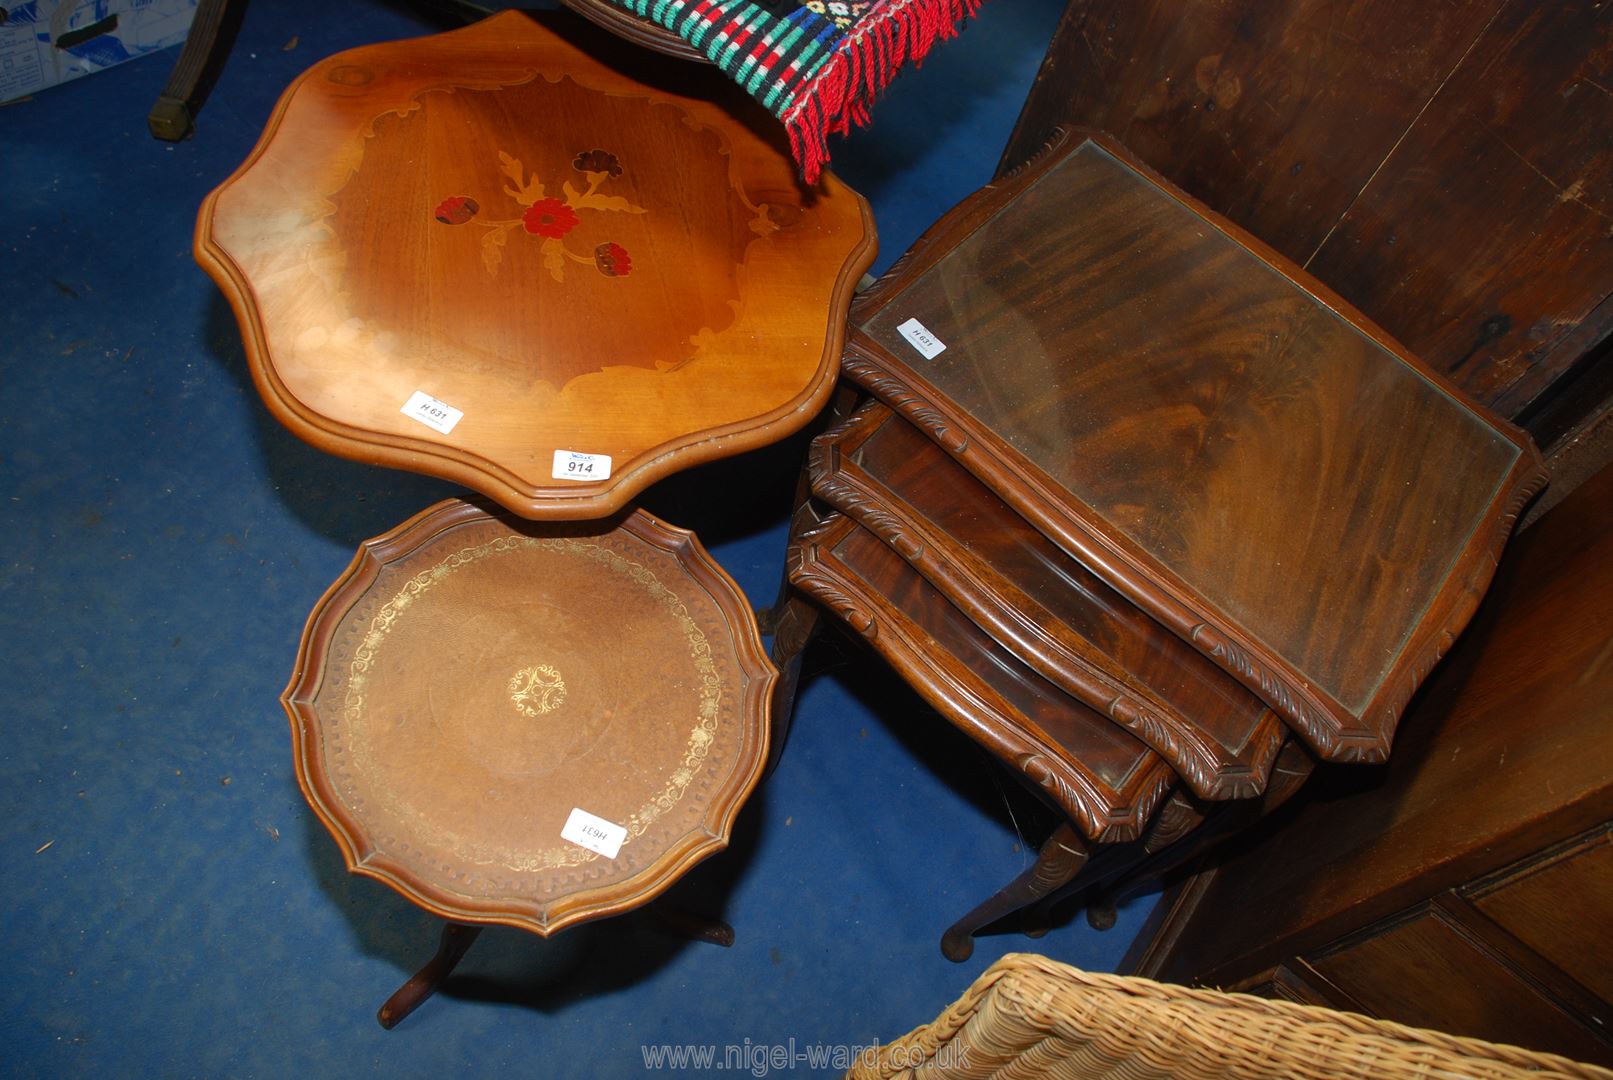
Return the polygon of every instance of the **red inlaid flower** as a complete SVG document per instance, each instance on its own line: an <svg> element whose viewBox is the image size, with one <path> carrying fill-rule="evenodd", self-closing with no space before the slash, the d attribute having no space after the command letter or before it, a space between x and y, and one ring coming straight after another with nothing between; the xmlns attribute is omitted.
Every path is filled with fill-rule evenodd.
<svg viewBox="0 0 1613 1080"><path fill-rule="evenodd" d="M578 154L574 159L573 166L577 171L605 173L614 178L621 176L623 169L616 155L602 149L595 149Z"/></svg>
<svg viewBox="0 0 1613 1080"><path fill-rule="evenodd" d="M562 238L578 224L578 218L574 210L560 199L545 198L537 201L526 210L522 218L525 231L544 237L554 239Z"/></svg>
<svg viewBox="0 0 1613 1080"><path fill-rule="evenodd" d="M597 269L606 276L617 277L627 276L631 271L631 259L626 249L615 243L609 242L599 245L593 253Z"/></svg>
<svg viewBox="0 0 1613 1080"><path fill-rule="evenodd" d="M434 215L437 221L450 225L461 225L467 223L479 212L479 205L474 199L464 196L456 196L445 199L435 208Z"/></svg>

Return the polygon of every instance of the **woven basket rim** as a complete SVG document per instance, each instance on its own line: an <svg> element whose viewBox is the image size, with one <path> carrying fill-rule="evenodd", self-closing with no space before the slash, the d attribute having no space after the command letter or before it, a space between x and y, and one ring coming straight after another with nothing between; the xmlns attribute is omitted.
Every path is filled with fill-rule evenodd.
<svg viewBox="0 0 1613 1080"><path fill-rule="evenodd" d="M1483 1080L1524 1075L1613 1080L1613 1071L1543 1052L1379 1020L1327 1008L1158 982L1140 977L1088 972L1037 954L1011 952L994 963L939 1017L884 1048L877 1069L853 1071L857 1077L908 1076L910 1063L935 1059L940 1050L957 1040L968 1041L974 1023L1012 1024L1043 1034L1035 1046L1038 1059L1046 1058L1056 1044L1100 1049L1106 1061L1170 1062L1173 1074L1191 1080L1224 1074L1217 1067L1238 1062L1250 1067L1243 1073L1319 1080L1335 1077L1473 1077Z"/></svg>

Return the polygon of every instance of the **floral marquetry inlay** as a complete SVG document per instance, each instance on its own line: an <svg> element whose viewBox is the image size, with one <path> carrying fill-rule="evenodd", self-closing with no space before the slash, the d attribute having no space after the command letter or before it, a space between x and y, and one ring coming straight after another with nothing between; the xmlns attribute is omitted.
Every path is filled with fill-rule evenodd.
<svg viewBox="0 0 1613 1080"><path fill-rule="evenodd" d="M595 211L641 214L647 211L621 196L599 191L610 179L622 176L623 168L615 155L601 149L579 153L571 166L586 179L586 189L579 191L568 178L562 183L560 197L547 194L543 181L535 174L529 174L520 160L500 151L501 168L510 181L504 185L504 194L524 210L518 218L499 220L479 220L480 203L468 196L452 196L439 203L433 214L438 222L449 225L475 224L484 227L481 239L483 261L490 275L498 273L510 235L520 230L543 239L539 251L545 268L557 283L565 280L565 267L569 260L589 266L608 277L626 277L632 268L629 252L616 242L606 241L596 246L591 256L578 254L565 246L565 238L581 223L580 212Z"/></svg>
<svg viewBox="0 0 1613 1080"><path fill-rule="evenodd" d="M650 483L678 469L766 444L799 429L821 407L833 385L851 292L875 252L868 204L827 173L810 189L801 184L779 126L716 72L658 61L559 14L502 12L461 31L348 51L316 65L287 89L251 156L205 201L198 222L196 256L232 301L257 387L276 418L316 446L346 456L440 476L474 487L524 516L549 520L607 516ZM609 475L553 475L557 449L610 458ZM447 430L404 408L419 393L460 416Z"/></svg>
<svg viewBox="0 0 1613 1080"><path fill-rule="evenodd" d="M414 110L378 117L357 170L332 199L334 233L370 237L360 258L350 257L340 283L365 323L384 321L400 334L399 346L433 356L438 365L492 366L513 355L531 358L509 373L523 384L538 379L559 390L577 376L619 363L658 370L679 367L693 358L701 341L728 328L736 313L748 246L768 233L768 209L730 183L724 138L674 107L599 94L570 80L538 78L512 87L420 94ZM665 137L689 144L675 176L668 171L665 154L647 147L601 146L594 130L615 128L609 117L650 110ZM407 149L427 142L437 127L478 132L477 142L405 182L420 189L418 210L398 221L400 179L412 171ZM401 296L382 265L416 265L426 281ZM541 131L521 130L511 113L544 117ZM679 223L669 231L658 218Z"/></svg>

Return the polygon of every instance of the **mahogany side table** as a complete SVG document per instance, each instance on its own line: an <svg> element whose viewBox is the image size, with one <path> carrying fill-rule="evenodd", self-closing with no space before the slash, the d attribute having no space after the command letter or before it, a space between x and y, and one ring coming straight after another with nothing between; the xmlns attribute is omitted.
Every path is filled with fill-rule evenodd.
<svg viewBox="0 0 1613 1080"><path fill-rule="evenodd" d="M695 863L727 845L731 826L767 760L769 711L776 674L765 656L754 617L737 587L691 535L637 511L611 526L542 526L450 499L367 543L311 613L284 702L292 726L298 783L353 871L377 878L449 923L438 958L382 1008L381 1021L388 1028L415 1007L453 967L481 924L504 924L546 936L575 923L628 911L654 899Z"/></svg>
<svg viewBox="0 0 1613 1080"><path fill-rule="evenodd" d="M1128 731L1161 755L1196 797L1212 800L1259 796L1287 730L1275 714L1234 679L1147 616L1043 536L918 430L879 402L870 402L845 424L815 441L810 463L813 490L830 505L858 521L914 567L944 597L1043 678Z"/></svg>
<svg viewBox="0 0 1613 1080"><path fill-rule="evenodd" d="M1473 613L1519 511L1546 481L1539 454L1523 433L1489 415L1292 264L1156 176L1108 137L1060 131L1035 161L964 200L854 303L836 411L844 423L815 442L810 491L851 521L803 500L793 521L789 582L867 640L943 713L1013 768L1066 817L1032 874L978 909L1000 914L1072 889L1127 888L1132 880L1291 796L1316 761L1382 760L1408 699ZM1003 751L1049 730L1043 714L998 706L1008 689L1042 699L1061 692L1170 770L1159 811L1133 815L1125 836L1065 796L1072 777L1105 765L1105 754L1066 738L1062 757ZM783 606L773 656L791 681L819 610L796 595ZM955 956L975 914L949 930L942 949ZM882 403L851 417L856 389ZM1061 759L1070 777L1040 766Z"/></svg>
<svg viewBox="0 0 1613 1080"><path fill-rule="evenodd" d="M1518 513L1547 479L1538 451L1522 431L1490 415L1293 264L1165 182L1105 136L1061 133L1035 162L956 207L860 300L843 368L849 378L893 406L1059 546L1270 704L1327 760L1377 760L1386 755L1405 702L1474 612Z"/></svg>
<svg viewBox="0 0 1613 1080"><path fill-rule="evenodd" d="M833 389L851 293L876 250L868 204L832 175L804 189L777 123L709 65L691 65L621 42L564 11L535 17L506 11L460 31L351 50L316 64L285 92L250 158L203 203L195 239L196 256L233 304L257 387L273 414L303 439L342 456L457 480L531 519L571 520L612 514L648 484L678 469L770 443L797 430L818 413Z"/></svg>

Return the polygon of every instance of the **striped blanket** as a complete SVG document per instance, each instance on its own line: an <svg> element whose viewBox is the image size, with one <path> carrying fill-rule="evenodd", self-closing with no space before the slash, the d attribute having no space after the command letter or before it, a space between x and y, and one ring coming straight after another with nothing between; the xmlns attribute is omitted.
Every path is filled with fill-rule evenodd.
<svg viewBox="0 0 1613 1080"><path fill-rule="evenodd" d="M616 4L679 35L738 83L785 125L796 161L810 184L828 160L827 138L868 122L870 105L905 62L919 63L937 40L955 36L961 22L976 11L982 0L611 0Z"/></svg>

